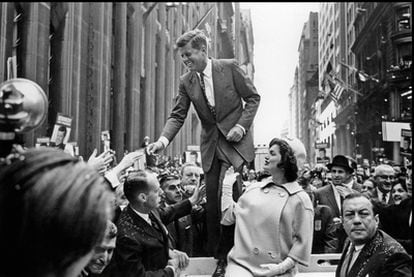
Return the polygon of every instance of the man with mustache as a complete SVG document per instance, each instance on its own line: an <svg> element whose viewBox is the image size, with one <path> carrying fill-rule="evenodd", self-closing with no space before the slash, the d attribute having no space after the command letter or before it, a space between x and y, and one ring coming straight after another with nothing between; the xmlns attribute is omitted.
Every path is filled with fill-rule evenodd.
<svg viewBox="0 0 414 277"><path fill-rule="evenodd" d="M206 205L209 255L213 255L218 261L218 266L212 277L224 276L225 272L227 254L233 245L234 226L220 226L221 211L220 204L223 177L227 169L232 166L239 172L244 164L250 162L254 159L254 148L252 135L249 130L257 111L260 101L260 97L251 81L235 60L231 59L215 59L208 56L208 39L201 30L190 30L177 39L176 45L183 62L189 70L180 78L178 95L175 100L175 104L159 139L148 146L147 150L151 153L158 153L167 147L184 124L189 109L192 102L202 125L200 144L202 168L205 174L207 201ZM236 199L241 192L241 182L237 182Z"/></svg>

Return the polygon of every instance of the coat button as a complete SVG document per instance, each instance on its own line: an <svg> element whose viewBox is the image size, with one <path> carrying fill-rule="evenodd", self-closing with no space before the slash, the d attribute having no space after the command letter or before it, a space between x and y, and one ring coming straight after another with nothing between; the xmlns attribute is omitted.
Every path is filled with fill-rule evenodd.
<svg viewBox="0 0 414 277"><path fill-rule="evenodd" d="M253 252L256 256L257 255L259 254L259 250L256 246L253 250Z"/></svg>
<svg viewBox="0 0 414 277"><path fill-rule="evenodd" d="M282 192L278 194L281 196L279 197L284 197L285 195L286 194Z"/></svg>
<svg viewBox="0 0 414 277"><path fill-rule="evenodd" d="M267 194L268 192L269 194L269 188L264 188L263 192Z"/></svg>

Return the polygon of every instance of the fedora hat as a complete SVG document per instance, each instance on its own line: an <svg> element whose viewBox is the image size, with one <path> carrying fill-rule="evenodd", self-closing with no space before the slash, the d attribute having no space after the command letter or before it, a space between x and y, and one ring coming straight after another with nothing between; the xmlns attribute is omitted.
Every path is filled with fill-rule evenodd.
<svg viewBox="0 0 414 277"><path fill-rule="evenodd" d="M333 158L332 163L327 164L327 167L330 171L333 166L336 166L344 168L349 172L352 173L354 170L352 166L351 161L346 157L342 155L337 155Z"/></svg>

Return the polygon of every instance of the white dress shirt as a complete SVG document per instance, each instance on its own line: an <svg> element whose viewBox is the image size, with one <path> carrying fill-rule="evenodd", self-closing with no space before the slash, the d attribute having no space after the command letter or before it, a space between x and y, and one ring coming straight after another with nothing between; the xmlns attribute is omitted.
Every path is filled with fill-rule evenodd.
<svg viewBox="0 0 414 277"><path fill-rule="evenodd" d="M204 75L205 91L207 99L210 105L214 107L215 105L214 90L212 74L212 64L211 59L207 59L207 64L203 72ZM200 80L201 77L199 72L196 72L196 73Z"/></svg>
<svg viewBox="0 0 414 277"><path fill-rule="evenodd" d="M134 212L142 218L150 225L152 226L152 224L148 214L141 213L137 211L133 208L131 207Z"/></svg>
<svg viewBox="0 0 414 277"><path fill-rule="evenodd" d="M211 59L207 59L207 64L204 70L203 71L204 76L205 90L206 96L208 101L211 106L215 107L214 87L212 69L212 63ZM157 140L159 141L163 144L165 149L169 145L169 141L166 137L162 136ZM238 124L235 125L239 127L240 127L244 135L246 134L246 130L242 125ZM197 72L196 73L200 81L200 74L201 73Z"/></svg>

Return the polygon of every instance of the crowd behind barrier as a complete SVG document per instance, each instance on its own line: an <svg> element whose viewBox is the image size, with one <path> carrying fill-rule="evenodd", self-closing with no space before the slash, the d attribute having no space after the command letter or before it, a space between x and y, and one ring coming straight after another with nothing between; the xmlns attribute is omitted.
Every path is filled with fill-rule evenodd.
<svg viewBox="0 0 414 277"><path fill-rule="evenodd" d="M412 255L412 176L411 162L405 167L394 163L390 161L378 164L373 164L368 167L356 163L347 157L339 155L333 159L332 164L311 166L305 163L296 180L308 194L314 207L312 254L335 253L341 253L346 242L346 235L343 229L343 218L341 212L336 211L332 203L322 203L324 191L340 184L352 184L347 194L359 192L369 198L374 205L374 209L379 217L379 228L401 244L410 256ZM202 169L196 164L160 155L145 158L151 160L151 165L143 169L154 174L161 185L159 193L161 200L161 209L180 203L191 196L195 188L204 184ZM127 177L143 168L137 168L136 161L142 157L142 151L125 152L124 157L118 162L114 160L114 151L110 150L98 155L96 150L86 159L79 157L72 157L72 162L85 160L87 168L95 169L102 177L103 183L108 190L112 192L115 200L111 201L115 211L111 216L111 221L117 225L121 213L129 203L124 194L123 186ZM201 201L192 207L185 217L176 217L167 225L168 240L169 246L191 257L207 257L206 244L207 244L205 214L205 204L206 200L204 194ZM96 276L113 276L112 252L116 251L115 242L113 247L96 246L89 250L94 253L101 252L101 260L95 263L103 267L101 273ZM261 170L245 167L241 175L243 182L243 191L264 179L269 177L269 173ZM13 154L35 151L49 153L55 151L61 153L67 157L61 147L53 150L42 147L38 149L19 149ZM83 276L95 276L91 270L92 266L86 266L82 272ZM336 266L336 261L326 261L327 265ZM349 170L344 173L337 169L342 167ZM181 270L186 268L177 266ZM341 195L340 206L343 200Z"/></svg>

